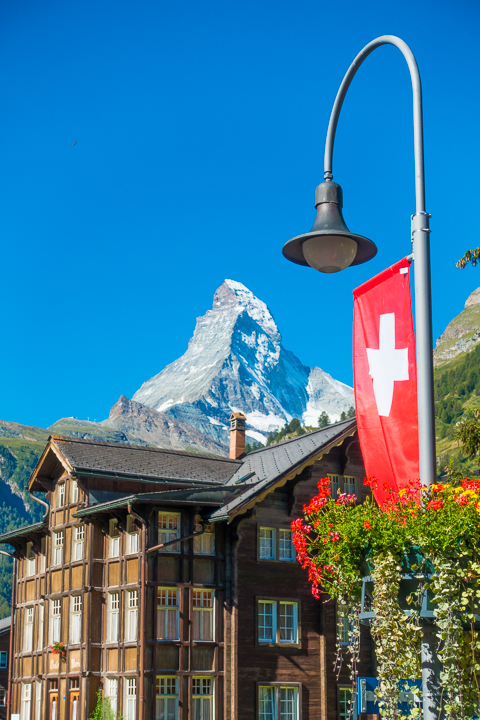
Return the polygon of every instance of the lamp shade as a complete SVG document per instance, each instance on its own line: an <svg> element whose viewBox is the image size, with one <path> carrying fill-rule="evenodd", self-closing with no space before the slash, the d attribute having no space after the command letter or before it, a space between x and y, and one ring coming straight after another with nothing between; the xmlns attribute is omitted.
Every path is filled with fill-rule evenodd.
<svg viewBox="0 0 480 720"><path fill-rule="evenodd" d="M284 245L282 252L287 259L297 264L310 266L323 273L333 273L344 269L349 266L361 264L376 256L377 248L373 242L364 237L350 232L346 225L342 215L343 195L341 187L336 183L327 181L322 183L316 188L315 199L315 206L318 212L311 232L293 238Z"/></svg>

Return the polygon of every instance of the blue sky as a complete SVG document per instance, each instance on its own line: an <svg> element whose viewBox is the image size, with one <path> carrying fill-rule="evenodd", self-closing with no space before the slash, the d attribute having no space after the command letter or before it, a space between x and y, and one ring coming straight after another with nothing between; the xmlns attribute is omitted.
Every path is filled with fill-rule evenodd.
<svg viewBox="0 0 480 720"><path fill-rule="evenodd" d="M479 193L479 4L473 0L328 2L269 0L183 2L104 0L4 0L0 5L0 204L2 336L0 418L46 427L62 416L103 419L121 393L131 397L140 384L183 353L198 317L210 307L214 290L226 277L242 282L270 306L286 344L307 365L318 365L347 383L352 383L351 343L352 289L410 252L410 215L415 211L411 90L407 66L396 48L380 48L363 64L348 94L338 127L333 178L343 186L345 219L351 230L374 239L380 251L372 262L329 277L287 262L280 253L285 240L310 229L314 218L314 189L323 178L324 139L332 104L345 71L359 50L378 34L397 34L411 46L420 67L424 91L427 209L431 213L435 338L461 309L468 294L480 284L480 269L456 270L455 263L467 248L480 244L475 219Z"/></svg>

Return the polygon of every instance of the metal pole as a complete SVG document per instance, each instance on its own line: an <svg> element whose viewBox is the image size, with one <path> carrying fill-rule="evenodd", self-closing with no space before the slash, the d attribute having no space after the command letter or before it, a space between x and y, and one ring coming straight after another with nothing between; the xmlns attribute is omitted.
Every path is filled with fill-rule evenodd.
<svg viewBox="0 0 480 720"><path fill-rule="evenodd" d="M416 211L411 220L412 238L414 255L417 380L420 475L423 484L430 485L436 479L436 461L433 382L433 351L429 227L429 215L425 209L424 159L422 93L420 77L415 57L406 43L396 36L385 35L374 40L365 46L353 61L344 78L337 94L331 115L326 139L324 163L324 177L327 182L332 180L332 159L336 128L345 96L356 72L370 53L378 47L389 44L398 48L405 58L409 68L412 82L413 100L415 174ZM435 648L435 637L433 625L425 625L422 646L423 720L437 720L440 668Z"/></svg>

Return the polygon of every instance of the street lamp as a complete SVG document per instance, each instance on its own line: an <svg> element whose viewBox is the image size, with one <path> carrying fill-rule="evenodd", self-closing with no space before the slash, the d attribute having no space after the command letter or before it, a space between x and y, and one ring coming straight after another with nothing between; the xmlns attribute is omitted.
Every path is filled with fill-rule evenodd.
<svg viewBox="0 0 480 720"><path fill-rule="evenodd" d="M297 264L310 266L324 273L333 273L369 260L376 255L377 249L373 242L348 230L342 215L342 192L340 186L333 182L332 165L333 148L337 124L346 93L358 69L371 52L382 45L393 45L401 51L409 67L412 82L413 100L416 212L411 217L411 235L415 265L415 308L420 478L425 485L430 485L436 477L435 430L434 419L432 324L429 232L429 215L425 209L422 91L420 77L415 57L406 43L396 36L385 35L375 39L365 46L350 66L338 91L332 111L327 133L324 161L324 181L316 188L315 203L317 214L312 230L287 242L283 248L283 254L289 260ZM433 720L437 717L439 664L436 656L433 626L426 625L422 644L422 667L424 720Z"/></svg>

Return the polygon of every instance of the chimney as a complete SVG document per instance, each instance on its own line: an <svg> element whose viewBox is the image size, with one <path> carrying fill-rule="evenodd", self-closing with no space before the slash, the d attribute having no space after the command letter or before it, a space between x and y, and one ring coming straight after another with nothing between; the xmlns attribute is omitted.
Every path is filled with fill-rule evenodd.
<svg viewBox="0 0 480 720"><path fill-rule="evenodd" d="M229 455L230 459L238 459L244 456L245 452L245 425L246 417L241 413L233 413L230 417L230 453Z"/></svg>

